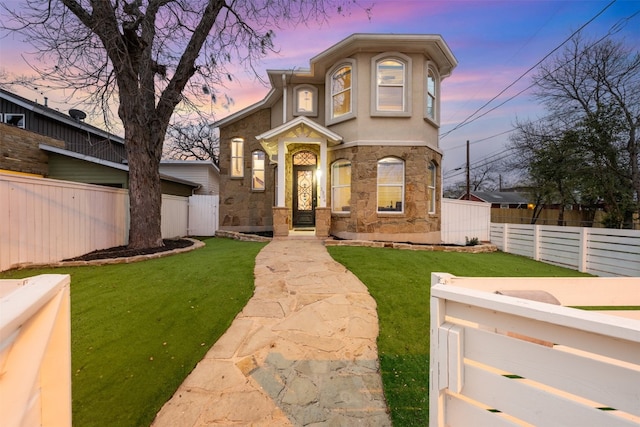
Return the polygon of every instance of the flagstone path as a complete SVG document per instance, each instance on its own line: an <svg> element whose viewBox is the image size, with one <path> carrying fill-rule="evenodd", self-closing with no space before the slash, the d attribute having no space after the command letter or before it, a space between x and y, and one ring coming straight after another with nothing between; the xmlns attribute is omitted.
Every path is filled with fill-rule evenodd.
<svg viewBox="0 0 640 427"><path fill-rule="evenodd" d="M377 355L378 322L375 302L365 287L354 275L332 259L326 250L321 239L274 239L256 257L254 295L226 332L211 349L157 415L152 427L237 426L392 426L384 399Z"/></svg>

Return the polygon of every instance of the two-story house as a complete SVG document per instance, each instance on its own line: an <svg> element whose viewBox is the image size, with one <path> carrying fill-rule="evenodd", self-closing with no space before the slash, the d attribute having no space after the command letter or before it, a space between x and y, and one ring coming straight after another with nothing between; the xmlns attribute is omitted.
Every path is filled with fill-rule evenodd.
<svg viewBox="0 0 640 427"><path fill-rule="evenodd" d="M438 146L440 115L440 86L443 79L450 75L457 61L440 35L412 35L354 34L311 59L309 69L269 70L270 91L263 100L218 122L220 133L220 229L244 232L273 231L274 236L286 236L294 228L315 228L317 237L332 235L339 238L424 243L440 242L442 153Z"/></svg>

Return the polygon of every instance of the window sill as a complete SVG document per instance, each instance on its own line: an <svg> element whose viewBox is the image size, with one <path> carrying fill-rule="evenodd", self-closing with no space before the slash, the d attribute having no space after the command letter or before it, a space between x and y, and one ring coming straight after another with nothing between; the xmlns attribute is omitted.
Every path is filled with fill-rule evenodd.
<svg viewBox="0 0 640 427"><path fill-rule="evenodd" d="M345 115L330 119L327 122L327 126L332 125L334 125L343 122L353 119L357 118L356 117L355 113L350 113Z"/></svg>
<svg viewBox="0 0 640 427"><path fill-rule="evenodd" d="M403 111L372 111L370 115L372 116L370 117L390 117L407 118L411 117L411 112Z"/></svg>
<svg viewBox="0 0 640 427"><path fill-rule="evenodd" d="M440 126L440 124L432 118L425 115L424 120L432 125L437 128L441 127Z"/></svg>
<svg viewBox="0 0 640 427"><path fill-rule="evenodd" d="M390 211L377 211L377 216L380 217L397 217L402 216L402 217L406 216L404 212Z"/></svg>

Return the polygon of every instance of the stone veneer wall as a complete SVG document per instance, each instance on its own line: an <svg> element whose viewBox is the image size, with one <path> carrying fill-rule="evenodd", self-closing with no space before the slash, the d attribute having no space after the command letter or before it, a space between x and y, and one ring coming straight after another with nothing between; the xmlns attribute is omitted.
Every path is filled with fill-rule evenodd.
<svg viewBox="0 0 640 427"><path fill-rule="evenodd" d="M331 234L340 238L353 239L380 240L420 243L440 243L441 204L440 187L436 187L436 214L428 214L427 185L427 168L430 161L434 161L438 165L437 174L437 184L441 186L441 155L433 149L423 146L359 146L348 148L331 150L329 154L330 163L340 159L350 160L352 165L351 186L351 213L339 214L333 213L331 221ZM405 208L403 214L377 213L377 160L392 156L405 160Z"/></svg>
<svg viewBox="0 0 640 427"><path fill-rule="evenodd" d="M66 147L64 141L51 138L23 129L13 126L0 123L0 169L46 176L48 175L48 155L37 147L41 143L60 148Z"/></svg>
<svg viewBox="0 0 640 427"><path fill-rule="evenodd" d="M275 178L273 165L269 165L268 158L265 163L265 191L251 191L251 171L252 164L251 153L255 150L265 151L255 137L271 128L270 115L270 110L264 109L225 127L220 130L220 192L221 196L220 209L220 226L221 230L242 231L271 231L273 226L272 209L274 205ZM231 158L230 144L232 139L237 137L244 138L244 178L231 178L229 174Z"/></svg>

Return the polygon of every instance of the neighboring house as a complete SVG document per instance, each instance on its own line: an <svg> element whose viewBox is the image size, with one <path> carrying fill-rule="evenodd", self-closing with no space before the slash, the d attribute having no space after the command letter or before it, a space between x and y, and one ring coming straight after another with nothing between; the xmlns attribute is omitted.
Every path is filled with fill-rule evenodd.
<svg viewBox="0 0 640 427"><path fill-rule="evenodd" d="M40 141L63 149L118 163L126 162L126 150L124 144L124 139L84 122L83 112L73 109L69 110L69 114L62 113L47 106L46 97L44 105L34 102L5 90L0 89L0 122L20 128L58 141L58 143L50 144L50 141ZM3 151L0 155L0 169L11 169L7 167L12 164L6 159L11 157L11 149L17 150L24 149L24 147L17 147L4 139L2 146Z"/></svg>
<svg viewBox="0 0 640 427"><path fill-rule="evenodd" d="M195 194L204 195L219 195L220 170L211 160L207 161L201 160L161 160L160 167L161 174L167 175L197 183L201 186L195 192Z"/></svg>
<svg viewBox="0 0 640 427"><path fill-rule="evenodd" d="M77 110L69 110L73 117L4 90L0 89L0 168L2 172L22 173L57 179L109 186L119 188L128 188L129 184L124 139L88 124L83 121L83 113ZM183 196L189 196L201 187L200 183L167 174L161 174L161 187L164 194Z"/></svg>
<svg viewBox="0 0 640 427"><path fill-rule="evenodd" d="M526 196L516 192L487 192L478 191L470 193L469 200L490 203L492 208L513 209L527 209L529 202ZM465 194L459 198L461 199L467 199Z"/></svg>
<svg viewBox="0 0 640 427"><path fill-rule="evenodd" d="M50 146L40 143L39 148L48 154L48 178L93 184L125 189L129 188L129 170L126 164L113 162ZM161 173L161 192L164 194L188 197L195 193L201 187L199 183Z"/></svg>
<svg viewBox="0 0 640 427"><path fill-rule="evenodd" d="M442 153L438 145L440 118L441 82L457 66L457 61L440 35L406 35L354 34L311 59L309 69L268 70L271 91L263 100L218 122L220 133L220 229L246 232L273 231L275 236L286 236L292 228L314 227L318 236L334 235L339 238L427 243L440 242L441 210L441 175Z"/></svg>

